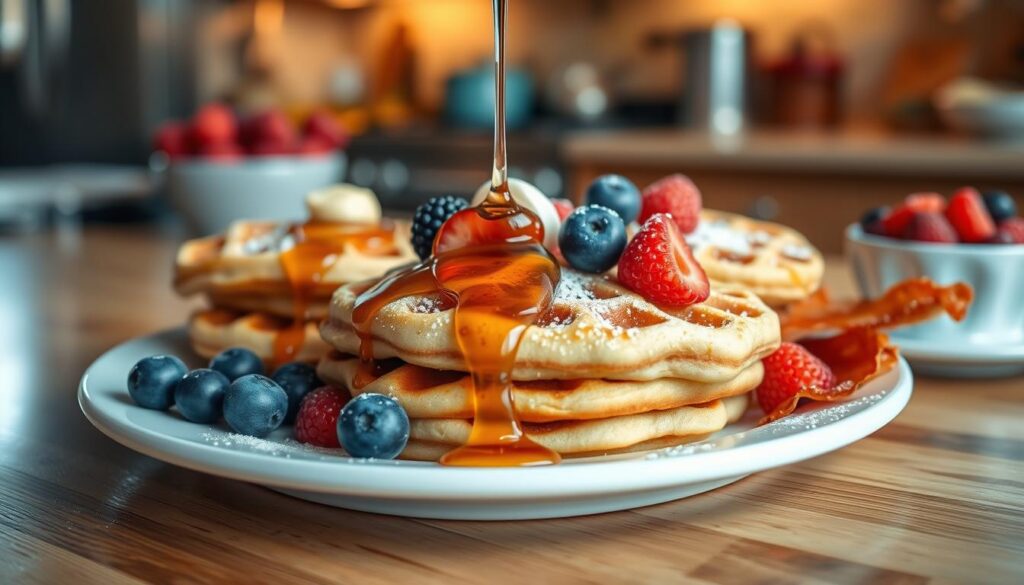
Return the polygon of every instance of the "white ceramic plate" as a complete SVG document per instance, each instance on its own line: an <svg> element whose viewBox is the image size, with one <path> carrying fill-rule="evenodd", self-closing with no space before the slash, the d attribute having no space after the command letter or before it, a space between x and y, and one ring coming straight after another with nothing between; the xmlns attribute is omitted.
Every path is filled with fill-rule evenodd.
<svg viewBox="0 0 1024 585"><path fill-rule="evenodd" d="M958 378L972 378L1005 377L1024 373L1024 344L994 344L986 345L961 342L952 344L947 340L920 339L901 336L899 331L895 331L890 334L891 339L900 349L901 353L913 364L914 370L921 374Z"/></svg>
<svg viewBox="0 0 1024 585"><path fill-rule="evenodd" d="M280 428L265 441L232 434L223 426L190 424L173 412L150 411L133 405L125 387L128 370L138 359L151 354L172 353L187 359L191 354L183 330L175 330L129 341L107 352L89 367L80 383L78 398L83 412L96 427L125 446L164 461L211 474L260 484L297 497L349 509L407 516L454 519L523 519L573 516L627 509L680 499L726 485L752 473L796 462L838 449L872 433L896 417L910 399L913 377L902 359L896 369L865 387L851 400L841 403L807 405L791 416L770 425L752 429L756 413L700 443L646 453L575 459L556 466L529 468L450 468L431 463L351 459L339 451L306 447L289 439L291 428Z"/></svg>

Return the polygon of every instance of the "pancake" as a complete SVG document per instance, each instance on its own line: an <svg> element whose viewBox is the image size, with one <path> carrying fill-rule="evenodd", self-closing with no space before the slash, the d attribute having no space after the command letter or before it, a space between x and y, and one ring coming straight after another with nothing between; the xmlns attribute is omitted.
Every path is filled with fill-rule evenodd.
<svg viewBox="0 0 1024 585"><path fill-rule="evenodd" d="M237 221L224 234L189 240L180 247L175 262L174 287L183 296L204 294L213 306L240 311L257 311L290 318L295 315L294 291L282 264L282 254L295 245L295 231L302 226L260 221ZM326 314L326 306L334 290L340 285L380 276L387 271L416 259L409 240L408 222L386 221L379 226L353 225L337 225L338 241L343 242L341 251L327 255L321 277L307 287L307 319L322 319Z"/></svg>
<svg viewBox="0 0 1024 585"><path fill-rule="evenodd" d="M706 302L678 310L661 309L609 279L564 268L551 309L523 333L512 375L513 380L599 379L646 381L662 378L676 378L705 382L727 382L775 350L780 342L779 317L753 293L744 290L714 289ZM398 358L407 363L439 370L465 371L464 361L456 341L452 323L455 309L440 302L439 297L414 296L397 300L383 307L372 323L373 354L376 359ZM358 354L359 339L352 324L352 312L358 294L368 289L372 282L339 287L332 299L328 318L321 327L322 337L340 353Z"/></svg>
<svg viewBox="0 0 1024 585"><path fill-rule="evenodd" d="M548 423L523 423L524 430L531 439L568 457L572 457L640 451L672 446L704 439L709 435L722 429L731 420L739 419L749 400L746 394L703 404L647 413L587 421L563 421ZM432 461L465 442L469 436L472 421L460 419L415 419L411 421L410 442L400 458Z"/></svg>
<svg viewBox="0 0 1024 585"><path fill-rule="evenodd" d="M779 307L807 298L819 288L824 270L824 261L820 252L799 232L783 225L756 220L733 214L704 209L697 230L685 237L694 252L695 259L701 264L713 288L738 287L751 291L771 306Z"/></svg>
<svg viewBox="0 0 1024 585"><path fill-rule="evenodd" d="M274 361L274 345L278 334L291 326L291 320L262 313L241 313L219 309L197 311L190 319L187 328L190 342L194 350L202 357L210 358L226 349L234 347L243 347L252 351L267 363ZM329 352L329 346L320 338L316 321L307 321L304 326L304 338L294 360L315 363Z"/></svg>
<svg viewBox="0 0 1024 585"><path fill-rule="evenodd" d="M513 390L517 416L524 422L541 422L608 418L703 403L747 393L759 384L763 375L763 365L757 362L741 372L736 378L723 382L700 382L665 378L648 381L615 381L602 379L523 381L514 383ZM379 393L394 397L403 407L411 418L456 418L467 419L473 417L473 392L470 377L463 372L434 370L400 362L388 364L389 371L359 390L352 384L359 362L357 358L332 352L320 361L317 369L320 379L339 388L347 388L354 396L363 393Z"/></svg>

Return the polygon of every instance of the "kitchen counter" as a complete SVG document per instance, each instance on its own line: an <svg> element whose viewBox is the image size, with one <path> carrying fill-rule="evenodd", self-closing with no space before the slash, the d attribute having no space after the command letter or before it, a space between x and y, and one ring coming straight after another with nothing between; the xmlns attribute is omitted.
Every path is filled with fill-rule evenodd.
<svg viewBox="0 0 1024 585"><path fill-rule="evenodd" d="M733 583L822 581L835 583L1024 582L1024 407L1021 378L993 381L919 379L906 412L873 436L832 454L752 476L724 488L681 501L625 512L563 520L487 523L414 520L345 511L297 500L260 487L197 473L140 455L105 437L87 422L74 399L78 378L86 366L109 347L133 337L182 324L194 304L177 298L170 289L170 268L175 245L173 236L139 229L91 229L0 239L0 301L5 329L0 357L4 373L0 412L0 582L101 583L244 581L248 583L671 582ZM827 282L840 296L852 290L843 261L830 258Z"/></svg>
<svg viewBox="0 0 1024 585"><path fill-rule="evenodd" d="M1024 179L1024 143L993 143L946 136L907 136L873 132L846 132L797 134L755 130L742 138L714 139L705 133L666 129L653 130L617 130L580 132L569 135L563 143L563 154L570 164L616 163L624 165L663 166L758 170L781 172L812 173L816 172L869 173L880 175L967 178Z"/></svg>

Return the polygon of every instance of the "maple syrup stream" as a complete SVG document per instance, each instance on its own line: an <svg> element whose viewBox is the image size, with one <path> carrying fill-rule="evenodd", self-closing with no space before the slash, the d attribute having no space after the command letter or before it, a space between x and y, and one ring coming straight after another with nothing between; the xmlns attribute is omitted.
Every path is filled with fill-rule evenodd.
<svg viewBox="0 0 1024 585"><path fill-rule="evenodd" d="M437 238L433 255L422 263L388 275L357 298L352 319L360 340L361 367L354 383L361 387L376 378L371 327L376 314L388 303L413 295L438 296L444 306L454 307L454 333L474 386L474 421L468 442L442 457L441 464L465 466L506 466L552 464L561 460L558 454L528 439L516 417L510 378L523 334L550 307L560 276L559 266L541 244L544 230L536 216L516 203L508 188L504 109L504 37L508 0L494 0L495 68L496 79L494 164L492 168L491 191L482 204L459 212L447 221L462 228L459 233L470 234L469 241L453 244Z"/></svg>

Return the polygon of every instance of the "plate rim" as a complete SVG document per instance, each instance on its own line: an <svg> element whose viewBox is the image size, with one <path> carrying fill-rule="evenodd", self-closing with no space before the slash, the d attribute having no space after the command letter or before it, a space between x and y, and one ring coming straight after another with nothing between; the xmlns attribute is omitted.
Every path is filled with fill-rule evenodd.
<svg viewBox="0 0 1024 585"><path fill-rule="evenodd" d="M896 375L894 382L874 404L832 423L811 429L817 440L807 441L804 431L748 445L688 453L684 455L651 456L530 468L452 468L426 462L341 460L323 461L286 458L262 453L230 450L230 457L223 457L226 449L165 434L119 418L99 407L89 384L96 371L138 342L185 336L181 327L130 339L106 351L88 367L79 382L77 399L84 416L101 432L122 445L156 459L204 473L269 486L319 493L393 499L484 501L493 500L514 501L564 497L588 497L653 490L749 474L802 461L842 448L870 435L898 416L912 396L913 374L902 356L895 370L884 376ZM580 476L592 477L595 472L602 474L601 482L581 481ZM270 456L278 463L272 466L263 465ZM524 475L528 473L529 489L524 491ZM349 468L359 468L359 473L344 473ZM858 430L849 435L848 426Z"/></svg>

